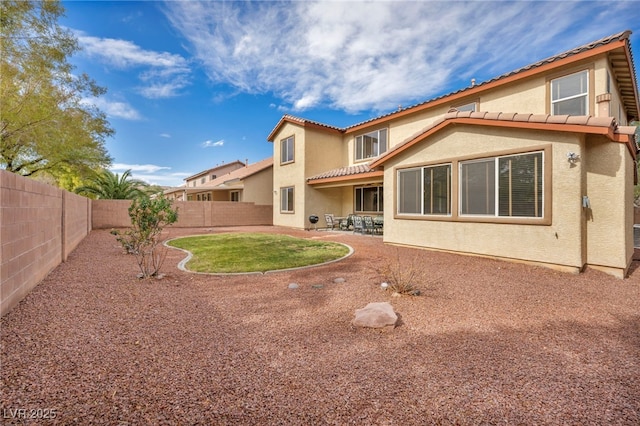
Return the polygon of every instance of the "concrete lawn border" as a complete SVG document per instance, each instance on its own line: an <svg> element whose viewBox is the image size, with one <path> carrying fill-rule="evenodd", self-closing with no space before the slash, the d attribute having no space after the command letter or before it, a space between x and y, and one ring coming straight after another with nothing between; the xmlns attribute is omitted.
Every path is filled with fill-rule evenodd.
<svg viewBox="0 0 640 426"><path fill-rule="evenodd" d="M351 256L355 252L353 248L347 244L341 242L331 241L331 242L345 246L349 251L347 254L339 258L316 264L297 267L265 271L243 272L227 273L201 272L189 270L185 265L192 259L193 254L188 250L168 245L171 241L183 238L205 236L209 236L213 234L198 234L194 235L182 236L166 240L163 244L167 248L179 250L187 254L187 256L178 263L177 267L182 271L190 273L203 275L222 276L251 275L265 275L275 273L300 270L323 266L341 261ZM304 239L299 237L288 235L293 238Z"/></svg>

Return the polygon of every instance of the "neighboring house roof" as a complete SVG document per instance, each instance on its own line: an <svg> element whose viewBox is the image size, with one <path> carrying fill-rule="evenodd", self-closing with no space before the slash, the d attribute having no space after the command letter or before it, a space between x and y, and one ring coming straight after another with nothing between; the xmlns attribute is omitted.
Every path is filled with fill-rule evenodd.
<svg viewBox="0 0 640 426"><path fill-rule="evenodd" d="M534 114L526 114L495 112L460 112L456 110L452 110L439 120L395 146L390 150L374 159L368 164L372 168L378 167L397 155L450 125L461 124L554 131L604 135L614 142L625 143L635 160L637 149L635 138L636 126L619 126L613 117L572 116L566 115Z"/></svg>
<svg viewBox="0 0 640 426"><path fill-rule="evenodd" d="M379 178L383 176L383 170L375 170L368 166L370 164L360 164L357 165L335 169L307 178L307 183L314 184L328 182L334 182L342 180L351 180L355 178L359 179L379 176Z"/></svg>
<svg viewBox="0 0 640 426"><path fill-rule="evenodd" d="M227 174L221 176L194 189L198 189L202 191L230 189L230 186L240 182L248 177L268 168L273 166L273 157L270 157L257 162L235 170Z"/></svg>
<svg viewBox="0 0 640 426"><path fill-rule="evenodd" d="M225 190L237 188L242 188L242 180L259 172L273 166L273 157L269 157L258 162L243 166L204 184L200 186L194 187L181 186L164 191L165 194L176 193L176 192L193 194L192 193L206 192L214 190Z"/></svg>
<svg viewBox="0 0 640 426"><path fill-rule="evenodd" d="M241 161L237 160L236 161L220 165L210 169L205 170L193 175L183 179L186 181L192 180L204 175L207 175L215 171L223 168L227 168L235 164L241 166L239 167L243 167L247 164Z"/></svg>
<svg viewBox="0 0 640 426"><path fill-rule="evenodd" d="M614 34L542 60L483 82L404 108L343 128L336 127L309 120L288 115L284 115L269 135L267 140L272 141L275 135L282 125L288 122L310 127L344 133L354 132L371 125L393 118L397 118L445 103L453 103L457 99L473 95L500 85L505 84L581 60L602 53L609 52L611 62L627 115L636 119L640 118L640 104L635 67L629 41L631 31L626 31Z"/></svg>
<svg viewBox="0 0 640 426"><path fill-rule="evenodd" d="M267 140L273 142L275 135L279 130L285 123L292 123L300 125L307 128L312 128L320 130L325 131L336 133L343 133L344 130L337 127L306 119L287 114L285 114L279 121L274 128L270 133Z"/></svg>

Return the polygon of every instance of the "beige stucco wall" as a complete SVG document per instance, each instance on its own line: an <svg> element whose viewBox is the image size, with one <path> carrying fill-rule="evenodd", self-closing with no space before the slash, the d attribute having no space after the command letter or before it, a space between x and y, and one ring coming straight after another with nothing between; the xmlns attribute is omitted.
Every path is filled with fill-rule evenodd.
<svg viewBox="0 0 640 426"><path fill-rule="evenodd" d="M273 205L273 168L269 167L244 179L244 187L241 191L240 196L241 197L240 201L252 202L258 205Z"/></svg>
<svg viewBox="0 0 640 426"><path fill-rule="evenodd" d="M323 218L319 226L324 226L323 213L333 213L341 209L341 197L337 197L332 191L319 191L307 185L306 178L325 171L345 166L343 154L344 150L341 135L307 128L287 122L274 137L274 142L273 219L274 225L298 228L307 228L311 226L308 220L309 215L315 214ZM292 135L294 136L294 162L286 164L280 164L280 141ZM280 208L281 188L294 186L294 213L281 213Z"/></svg>
<svg viewBox="0 0 640 426"><path fill-rule="evenodd" d="M566 159L566 153L570 151L583 155L584 139L572 134L553 132L511 131L503 129L466 126L457 126L456 131L448 129L385 164L385 242L460 252L553 264L577 270L583 267L581 242L582 238L582 209L581 204L583 167L580 163L571 168ZM394 218L395 206L394 186L397 167L402 164L412 164L417 165L464 156L482 156L507 150L551 145L551 158L547 158L546 165L552 167L551 189L552 193L552 221L550 225L504 224L425 220ZM457 197L457 189L451 195Z"/></svg>
<svg viewBox="0 0 640 426"><path fill-rule="evenodd" d="M586 220L587 238L587 263L592 266L624 270L629 266L633 253L633 172L634 164L626 146L620 143L614 143L603 137L592 136L587 139L587 149L585 162L587 189L586 193L590 199L591 211Z"/></svg>

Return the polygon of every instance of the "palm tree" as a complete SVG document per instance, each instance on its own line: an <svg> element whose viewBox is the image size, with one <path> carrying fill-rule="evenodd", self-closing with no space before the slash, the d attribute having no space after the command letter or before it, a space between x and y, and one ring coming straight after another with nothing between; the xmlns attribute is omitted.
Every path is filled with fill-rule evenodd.
<svg viewBox="0 0 640 426"><path fill-rule="evenodd" d="M99 199L133 199L149 195L146 191L149 185L143 181L131 178L131 170L125 171L121 176L108 170L104 169L89 179L89 183L74 189L76 193Z"/></svg>

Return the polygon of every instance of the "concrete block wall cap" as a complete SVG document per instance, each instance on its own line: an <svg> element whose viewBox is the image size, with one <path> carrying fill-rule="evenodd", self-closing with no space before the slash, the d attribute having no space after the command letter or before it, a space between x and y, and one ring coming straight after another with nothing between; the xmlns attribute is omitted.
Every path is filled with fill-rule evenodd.
<svg viewBox="0 0 640 426"><path fill-rule="evenodd" d="M513 118L513 121L520 122L529 122L532 115L533 114L530 114L516 113Z"/></svg>
<svg viewBox="0 0 640 426"><path fill-rule="evenodd" d="M503 112L499 114L499 118L498 119L502 121L513 121L513 120L516 115L516 113L507 113Z"/></svg>

